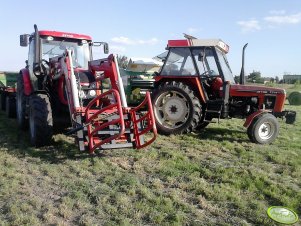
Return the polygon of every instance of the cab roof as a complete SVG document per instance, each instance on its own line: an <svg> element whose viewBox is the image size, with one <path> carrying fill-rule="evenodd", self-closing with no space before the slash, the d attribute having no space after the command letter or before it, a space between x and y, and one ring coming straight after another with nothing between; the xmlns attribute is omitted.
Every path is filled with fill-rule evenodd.
<svg viewBox="0 0 301 226"><path fill-rule="evenodd" d="M48 36L64 38L76 39L83 40L92 41L92 38L89 36L81 34L71 33L65 32L53 31L49 31L41 30L43 31L39 31L39 35L42 36Z"/></svg>
<svg viewBox="0 0 301 226"><path fill-rule="evenodd" d="M220 39L185 39L181 40L169 40L168 43L167 48L176 47L197 47L212 46L216 47L225 53L228 53L229 51L229 46L224 42Z"/></svg>

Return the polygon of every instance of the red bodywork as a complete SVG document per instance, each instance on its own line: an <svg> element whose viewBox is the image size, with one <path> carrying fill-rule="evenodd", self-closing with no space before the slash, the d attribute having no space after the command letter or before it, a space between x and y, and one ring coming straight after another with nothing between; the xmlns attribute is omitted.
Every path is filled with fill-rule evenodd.
<svg viewBox="0 0 301 226"><path fill-rule="evenodd" d="M246 120L244 124L245 127L248 127L255 117L266 112L281 113L283 109L286 97L285 90L277 88L273 88L261 86L256 86L235 84L231 84L229 90L229 98L250 97L258 97L258 104L259 110L250 115L246 117ZM179 76L155 76L155 80L158 85L165 82L171 81L175 81L182 82L190 86L199 96L202 104L207 102L206 96L204 92L203 87L198 77L194 76L185 76L184 78ZM223 97L224 93L223 92L223 83L219 77L212 82L211 88L218 93L218 97ZM264 99L268 96L276 97L275 105L273 109L265 109L264 104Z"/></svg>
<svg viewBox="0 0 301 226"><path fill-rule="evenodd" d="M32 83L31 85L29 70L27 69L23 69L19 72L22 74L24 86L24 94L28 96L29 95L31 94L33 89L32 88Z"/></svg>
<svg viewBox="0 0 301 226"><path fill-rule="evenodd" d="M265 96L276 96L275 106L274 107L273 112L282 112L284 105L284 104L286 97L285 90L277 88L271 88L260 86L256 86L232 84L230 87L230 97L258 97L259 103L259 107L263 109L264 100Z"/></svg>
<svg viewBox="0 0 301 226"><path fill-rule="evenodd" d="M92 38L89 36L80 34L64 32L54 31L39 31L39 35L42 36L49 36L62 38L66 38L82 40L87 40L92 41Z"/></svg>

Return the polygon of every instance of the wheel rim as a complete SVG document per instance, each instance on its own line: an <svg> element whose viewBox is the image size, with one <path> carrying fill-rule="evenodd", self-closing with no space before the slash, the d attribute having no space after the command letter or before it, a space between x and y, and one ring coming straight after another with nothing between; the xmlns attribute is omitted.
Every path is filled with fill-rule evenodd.
<svg viewBox="0 0 301 226"><path fill-rule="evenodd" d="M263 140L267 140L271 138L273 136L275 129L274 125L268 122L263 122L265 123L261 124L258 130L258 134L261 139Z"/></svg>
<svg viewBox="0 0 301 226"><path fill-rule="evenodd" d="M188 102L185 96L179 92L175 91L170 91L168 92L162 93L157 99L155 102L155 116L157 120L157 122L165 127L165 128L172 129L178 128L185 124L188 118L189 114L189 107Z"/></svg>

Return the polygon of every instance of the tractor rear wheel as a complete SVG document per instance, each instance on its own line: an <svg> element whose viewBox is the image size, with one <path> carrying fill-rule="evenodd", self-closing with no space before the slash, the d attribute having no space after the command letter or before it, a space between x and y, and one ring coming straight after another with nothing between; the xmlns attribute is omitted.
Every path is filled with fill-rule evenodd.
<svg viewBox="0 0 301 226"><path fill-rule="evenodd" d="M196 131L199 131L204 129L209 125L212 120L212 118L207 116L205 120L205 114L206 106L204 105L202 105L202 115L198 125L197 124Z"/></svg>
<svg viewBox="0 0 301 226"><path fill-rule="evenodd" d="M6 99L6 109L5 107L7 117L10 118L15 118L16 116L16 100L14 96L7 96Z"/></svg>
<svg viewBox="0 0 301 226"><path fill-rule="evenodd" d="M17 79L17 83L16 102L16 107L17 117L18 127L23 130L26 130L28 127L28 119L26 116L26 106L27 98L28 98L24 93L24 83L23 79L22 74L19 74Z"/></svg>
<svg viewBox="0 0 301 226"><path fill-rule="evenodd" d="M29 103L29 118L30 136L31 144L36 147L40 147L49 144L51 140L52 136L53 122L51 105L48 96L45 94L32 94L34 95L30 96Z"/></svg>
<svg viewBox="0 0 301 226"><path fill-rule="evenodd" d="M267 113L266 114L258 115L260 116L256 117L248 128L247 133L250 140L255 143L264 144L268 144L273 142L277 137L279 133L279 123L275 116L271 114Z"/></svg>
<svg viewBox="0 0 301 226"><path fill-rule="evenodd" d="M153 106L156 123L158 132L165 135L186 133L192 131L196 128L199 123L201 114L201 105L199 100L194 93L190 87L186 85L181 82L170 82L162 85L153 93Z"/></svg>
<svg viewBox="0 0 301 226"><path fill-rule="evenodd" d="M6 96L8 96L4 93L0 93L0 106L1 110L5 111L6 105Z"/></svg>

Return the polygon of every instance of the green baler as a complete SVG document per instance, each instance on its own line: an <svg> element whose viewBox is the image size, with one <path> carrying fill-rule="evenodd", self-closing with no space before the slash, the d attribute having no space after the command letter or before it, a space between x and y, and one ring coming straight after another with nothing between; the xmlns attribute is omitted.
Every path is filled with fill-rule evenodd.
<svg viewBox="0 0 301 226"><path fill-rule="evenodd" d="M18 72L0 72L0 106L1 110L5 110L8 117L15 117L16 115L16 101L15 97L16 93L16 87Z"/></svg>
<svg viewBox="0 0 301 226"><path fill-rule="evenodd" d="M135 58L131 58L128 64L126 69L120 69L120 73L123 80L124 85L127 98L127 102L131 105L135 105L141 102L144 98L146 91L154 89L154 73L159 71L162 64L161 62L151 59L139 58L141 59Z"/></svg>

